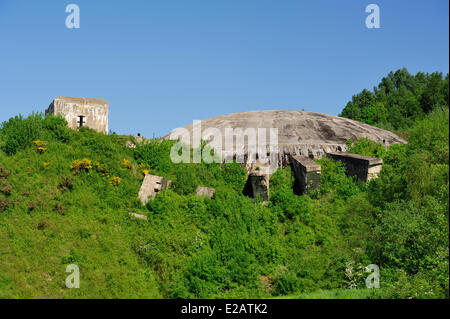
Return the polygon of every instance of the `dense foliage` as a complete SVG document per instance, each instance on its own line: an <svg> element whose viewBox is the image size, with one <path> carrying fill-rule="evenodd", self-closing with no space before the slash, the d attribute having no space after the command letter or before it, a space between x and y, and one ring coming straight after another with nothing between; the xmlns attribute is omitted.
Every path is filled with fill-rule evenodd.
<svg viewBox="0 0 450 319"><path fill-rule="evenodd" d="M430 74L419 72L414 76L409 73L406 68L388 73L388 76L382 78L381 82L374 88L372 92L366 89L358 94L353 96L351 101L345 107L340 115L341 116L378 126L387 129L393 129L397 130L407 128L414 124L415 120L420 118L437 108L448 108L449 104L449 73L444 78L442 73L435 72Z"/></svg>
<svg viewBox="0 0 450 319"><path fill-rule="evenodd" d="M449 111L442 99L422 90L420 101L438 101L419 115L403 117L406 122L391 122L410 142L406 145L394 145L388 148L369 140L349 141L350 152L381 157L385 160L380 177L365 184L348 177L342 164L326 158L318 160L322 168L321 188L302 197L294 194L294 177L290 168L280 169L271 177L270 202L262 204L242 195L247 173L239 164L173 164L169 157L171 142L156 139L137 144L137 149L127 148L124 143L132 137L100 134L86 128L75 131L68 129L63 118L34 114L26 118L16 117L2 124L0 133L0 297L146 298L284 297L403 298L449 298L448 234L449 186ZM159 174L173 181L172 187L160 193L145 206L140 205L137 195L145 173ZM381 289L365 289L365 266L376 263L381 269ZM65 289L66 267L69 263L80 266L80 289ZM215 198L195 196L195 188L200 185L216 188ZM390 75L394 90L400 90L403 84ZM146 215L148 220L136 219L130 212ZM434 76L425 76L426 84Z"/></svg>

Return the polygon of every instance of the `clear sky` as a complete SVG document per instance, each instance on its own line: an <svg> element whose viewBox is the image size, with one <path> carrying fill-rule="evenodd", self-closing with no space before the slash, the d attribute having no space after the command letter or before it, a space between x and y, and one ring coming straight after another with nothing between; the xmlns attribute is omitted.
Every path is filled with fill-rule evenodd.
<svg viewBox="0 0 450 319"><path fill-rule="evenodd" d="M371 89L390 71L405 67L412 73L437 71L447 73L449 69L449 4L448 0L396 1L324 0L305 1L295 0L142 0L115 1L89 0L0 0L0 122L20 113L26 115L34 111L44 111L54 97L61 95L103 98L110 102L110 129L120 134L135 134L139 132L148 137L165 135L174 128L190 124L194 120L240 111L275 109L300 109L337 115L352 96L365 88ZM381 29L369 29L365 27L366 5L374 3L380 7ZM66 5L76 3L80 9L80 29L66 29Z"/></svg>

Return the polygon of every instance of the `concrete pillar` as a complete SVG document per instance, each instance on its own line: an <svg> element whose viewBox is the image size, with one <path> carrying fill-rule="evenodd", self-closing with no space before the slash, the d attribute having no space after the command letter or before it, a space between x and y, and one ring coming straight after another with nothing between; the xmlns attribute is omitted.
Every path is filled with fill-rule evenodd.
<svg viewBox="0 0 450 319"><path fill-rule="evenodd" d="M269 181L270 175L257 171L252 171L249 175L248 177L247 186L250 191L251 194L248 194L254 198L260 197L263 202L267 202L269 199Z"/></svg>
<svg viewBox="0 0 450 319"><path fill-rule="evenodd" d="M162 191L170 186L171 181L159 176L158 176L147 174L145 177L139 192L139 197L143 205L147 204L149 200L149 196L150 197L154 198L158 192Z"/></svg>
<svg viewBox="0 0 450 319"><path fill-rule="evenodd" d="M309 158L304 156L291 156L291 160L292 166L294 171L297 184L299 189L298 190L300 194L308 193L311 191L320 187L321 175L321 169L320 165Z"/></svg>
<svg viewBox="0 0 450 319"><path fill-rule="evenodd" d="M248 174L248 179L244 189L244 194L251 197L255 198L260 197L264 203L269 200L269 182L271 174L271 168L269 163L262 163L258 160L252 163L246 163L245 168Z"/></svg>
<svg viewBox="0 0 450 319"><path fill-rule="evenodd" d="M383 161L381 158L372 157L360 155L358 154L333 152L331 153L327 153L327 156L337 161L340 161L344 166L346 170L346 174L349 176L355 176L358 180L366 182L374 178L377 178L381 170Z"/></svg>

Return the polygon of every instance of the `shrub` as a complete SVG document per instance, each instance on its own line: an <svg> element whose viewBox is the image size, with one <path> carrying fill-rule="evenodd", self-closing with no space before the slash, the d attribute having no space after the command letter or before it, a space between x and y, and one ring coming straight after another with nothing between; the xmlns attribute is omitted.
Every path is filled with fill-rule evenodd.
<svg viewBox="0 0 450 319"><path fill-rule="evenodd" d="M403 269L409 274L414 274L432 269L437 267L441 264L446 263L448 269L448 246L449 242L448 233L449 232L447 215L442 206L433 198L428 195L425 201L421 206L410 201L401 201L389 204L383 211L378 225L375 230L375 234L372 252L375 252L374 258L377 263L389 266Z"/></svg>
<svg viewBox="0 0 450 319"><path fill-rule="evenodd" d="M93 164L93 166L97 173L98 173L103 177L107 175L108 171L108 169L106 165L105 164L101 164L97 161L94 161Z"/></svg>
<svg viewBox="0 0 450 319"><path fill-rule="evenodd" d="M72 190L73 188L74 179L69 177L61 176L59 187L60 190L64 192L64 191L68 190Z"/></svg>
<svg viewBox="0 0 450 319"><path fill-rule="evenodd" d="M59 203L56 203L53 209L53 212L64 215L66 211L66 210L62 205L62 204L58 202Z"/></svg>
<svg viewBox="0 0 450 319"><path fill-rule="evenodd" d="M125 159L122 159L122 161L120 163L121 166L129 170L131 170L133 168L129 160Z"/></svg>
<svg viewBox="0 0 450 319"><path fill-rule="evenodd" d="M306 223L311 220L311 199L307 196L299 196L294 194L292 189L285 187L277 190L272 193L270 200L276 211L278 211L286 217L290 219L295 216L299 216L300 220Z"/></svg>
<svg viewBox="0 0 450 319"><path fill-rule="evenodd" d="M23 149L31 146L32 142L40 137L43 125L43 117L41 113L34 113L26 118L24 118L20 115L10 119L6 122L3 122L0 129L0 132L4 139L5 143L2 147L3 151L8 155L12 155Z"/></svg>
<svg viewBox="0 0 450 319"><path fill-rule="evenodd" d="M138 167L139 167L140 172L145 176L145 175L150 174L150 169L148 165L148 164L143 163L139 163Z"/></svg>
<svg viewBox="0 0 450 319"><path fill-rule="evenodd" d="M246 181L247 174L245 170L243 169L239 163L234 162L232 163L225 163L223 166L222 170L222 174L224 181L234 189L239 192L241 192L244 188Z"/></svg>
<svg viewBox="0 0 450 319"><path fill-rule="evenodd" d="M116 176L114 176L114 178L113 176L109 182L109 184L113 186L117 186L121 184L122 180L120 177Z"/></svg>
<svg viewBox="0 0 450 319"><path fill-rule="evenodd" d="M81 160L76 160L73 162L72 163L70 167L72 169L72 173L75 175L81 172L82 171L89 172L92 168L92 161L86 158L85 158Z"/></svg>
<svg viewBox="0 0 450 319"><path fill-rule="evenodd" d="M433 163L449 164L449 113L448 109L437 109L431 113L424 119L417 121L416 125L410 130L410 133L408 149L411 151L427 153L430 155Z"/></svg>
<svg viewBox="0 0 450 319"><path fill-rule="evenodd" d="M340 197L345 199L359 192L358 186L352 178L346 176L345 169L341 162L336 162L331 159L325 157L317 161L320 163L322 172L321 179L320 191L323 195L333 190Z"/></svg>
<svg viewBox="0 0 450 319"><path fill-rule="evenodd" d="M6 199L2 198L0 198L0 211L5 211L9 208L10 204L9 203Z"/></svg>
<svg viewBox="0 0 450 319"><path fill-rule="evenodd" d="M152 169L160 172L167 173L171 170L172 164L170 157L170 150L173 144L173 141L163 140L156 140L156 139L148 142L138 143L135 152L135 158L139 163L143 163L148 165Z"/></svg>
<svg viewBox="0 0 450 319"><path fill-rule="evenodd" d="M8 196L11 195L12 190L12 186L7 182L4 180L2 181L0 181L1 189L0 187L0 192Z"/></svg>
<svg viewBox="0 0 450 319"><path fill-rule="evenodd" d="M42 221L38 223L38 227L36 227L40 230L41 230L45 229L47 226L48 228L48 222L46 221Z"/></svg>
<svg viewBox="0 0 450 319"><path fill-rule="evenodd" d="M277 169L270 179L270 185L271 191L276 190L280 188L292 188L294 185L294 181L295 179L292 170L290 166L288 166L284 169Z"/></svg>
<svg viewBox="0 0 450 319"><path fill-rule="evenodd" d="M194 193L199 183L196 173L194 164L177 164L175 167L175 172L174 191L181 195L185 195L189 194Z"/></svg>
<svg viewBox="0 0 450 319"><path fill-rule="evenodd" d="M37 206L34 202L30 202L28 205L28 211L30 211L30 212L36 209L37 207Z"/></svg>
<svg viewBox="0 0 450 319"><path fill-rule="evenodd" d="M40 140L35 140L37 141L33 141L34 146L35 144L35 149L37 152L42 154L43 153L47 150L45 146L46 146L46 143Z"/></svg>
<svg viewBox="0 0 450 319"><path fill-rule="evenodd" d="M380 143L375 142L367 138L362 138L357 141L353 143L346 143L349 145L348 152L362 155L383 158L383 157L386 152L386 150L384 146Z"/></svg>
<svg viewBox="0 0 450 319"><path fill-rule="evenodd" d="M8 178L10 176L11 172L10 170L5 169L1 167L0 168L0 178Z"/></svg>
<svg viewBox="0 0 450 319"><path fill-rule="evenodd" d="M296 275L293 273L287 270L285 270L275 278L273 288L273 294L276 295L285 295L289 294L293 292L298 288L299 282Z"/></svg>
<svg viewBox="0 0 450 319"><path fill-rule="evenodd" d="M70 128L68 127L67 122L61 115L47 115L44 119L43 125L45 130L45 134L49 137L63 143L67 143L70 141L72 132Z"/></svg>

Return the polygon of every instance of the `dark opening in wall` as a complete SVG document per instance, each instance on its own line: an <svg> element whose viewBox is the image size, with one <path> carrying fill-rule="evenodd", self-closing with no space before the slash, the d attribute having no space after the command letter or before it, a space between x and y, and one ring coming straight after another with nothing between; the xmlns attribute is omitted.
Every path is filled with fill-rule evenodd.
<svg viewBox="0 0 450 319"><path fill-rule="evenodd" d="M78 121L79 127L83 127L85 123L85 116L82 115L78 116L79 121L78 119Z"/></svg>

